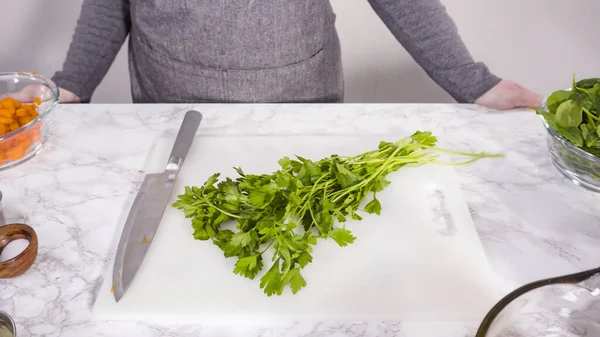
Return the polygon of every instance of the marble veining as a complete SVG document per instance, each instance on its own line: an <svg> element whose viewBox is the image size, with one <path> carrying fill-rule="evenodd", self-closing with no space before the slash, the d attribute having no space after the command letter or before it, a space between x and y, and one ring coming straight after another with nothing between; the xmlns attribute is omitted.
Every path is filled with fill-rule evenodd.
<svg viewBox="0 0 600 337"><path fill-rule="evenodd" d="M492 269L503 290L507 292L526 282L597 267L600 263L597 252L600 245L600 197L568 182L551 164L546 145L546 132L538 116L528 110L497 112L470 105L347 104L343 105L61 105L56 109L51 137L40 154L26 163L0 173L0 186L7 223L24 222L34 227L40 239L39 256L32 268L17 279L0 280L0 309L14 316L20 337L152 336L387 336L473 336L480 322L425 324L394 322L364 322L342 325L325 322L315 324L301 323L280 327L236 327L234 322L228 327L180 326L176 327L152 326L133 323L95 321L90 310L109 261L116 224L124 219L132 198L143 177L141 170L155 140L163 133L176 133L185 112L192 107L204 113L200 135L383 134L407 135L417 130L430 130L440 139L440 145L458 150L502 152L506 157L498 161L483 161L457 168L468 204Z"/></svg>

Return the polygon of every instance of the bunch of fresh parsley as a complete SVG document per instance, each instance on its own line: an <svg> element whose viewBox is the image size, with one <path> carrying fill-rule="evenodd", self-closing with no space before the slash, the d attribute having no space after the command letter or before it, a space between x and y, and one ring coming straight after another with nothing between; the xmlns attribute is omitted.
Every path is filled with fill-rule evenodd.
<svg viewBox="0 0 600 337"><path fill-rule="evenodd" d="M185 186L185 193L179 196L173 207L182 210L187 218L191 218L195 238L199 240L210 240L224 252L225 257L237 257L233 272L253 280L262 271L267 258L262 257L268 249L273 249L272 263L260 280L260 286L269 297L274 294L281 295L287 285L296 293L307 284L300 271L312 261L312 248L319 239L332 239L342 247L354 242L355 238L348 229L335 225L348 219L361 220L360 211L379 215L382 207L376 195L391 183L385 177L402 167L432 163L438 156L435 152L437 139L429 132L418 132L397 142L380 142L377 149L351 157L333 155L315 162L298 156L294 160L287 157L279 160L280 170L269 174L245 174L241 168L235 168L239 175L235 180L228 178L219 182L219 172L213 175L200 187ZM497 155L450 152L472 157L467 163L484 157ZM230 220L236 221L235 231L221 227ZM369 195L371 200L361 209L361 205Z"/></svg>

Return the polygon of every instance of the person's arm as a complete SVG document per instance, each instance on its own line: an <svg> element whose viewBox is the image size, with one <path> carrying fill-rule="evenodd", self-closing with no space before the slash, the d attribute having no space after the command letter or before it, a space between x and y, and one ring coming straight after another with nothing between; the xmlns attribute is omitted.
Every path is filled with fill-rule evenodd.
<svg viewBox="0 0 600 337"><path fill-rule="evenodd" d="M432 79L459 103L472 103L499 83L501 79L490 72L486 65L479 62L475 62L462 40L454 23L439 0L368 0L371 6L395 37Z"/></svg>
<svg viewBox="0 0 600 337"><path fill-rule="evenodd" d="M61 71L56 72L51 79L60 88L71 93L82 103L88 103L93 93L108 71L129 33L131 25L129 7L129 0L84 0L72 40L70 45ZM67 93L68 98L72 100L76 99Z"/></svg>

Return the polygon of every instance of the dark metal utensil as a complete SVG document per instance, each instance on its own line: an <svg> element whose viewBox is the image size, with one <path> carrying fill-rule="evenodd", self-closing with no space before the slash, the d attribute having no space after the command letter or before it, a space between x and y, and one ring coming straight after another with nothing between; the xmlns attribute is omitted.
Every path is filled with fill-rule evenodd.
<svg viewBox="0 0 600 337"><path fill-rule="evenodd" d="M6 313L2 311L0 311L0 332L3 332L2 329L6 330L6 329L10 332L9 336L13 337L17 337L16 329L16 325L11 316ZM0 334L0 336L5 336L3 335Z"/></svg>
<svg viewBox="0 0 600 337"><path fill-rule="evenodd" d="M586 271L559 277L545 279L527 284L513 291L507 295L495 305L485 317L480 325L475 337L486 337L495 320L499 317L502 311L509 305L523 295L539 288L551 285L566 284L576 285L591 279L595 276L600 274L600 268L590 270Z"/></svg>
<svg viewBox="0 0 600 337"><path fill-rule="evenodd" d="M128 215L118 247L113 269L113 275L114 297L117 302L122 298L131 284L151 245L155 234L159 226L164 212L169 200L175 181L195 136L203 116L197 111L191 110L186 113L168 161L163 172L155 174L148 174L144 179Z"/></svg>

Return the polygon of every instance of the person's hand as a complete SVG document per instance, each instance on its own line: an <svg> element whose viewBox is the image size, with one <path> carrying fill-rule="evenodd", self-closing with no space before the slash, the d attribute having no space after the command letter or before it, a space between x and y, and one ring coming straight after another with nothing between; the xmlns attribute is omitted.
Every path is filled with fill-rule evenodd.
<svg viewBox="0 0 600 337"><path fill-rule="evenodd" d="M17 92L0 95L0 99L7 97L10 97L22 103L32 103L35 97L39 97L43 99L43 97L50 97L50 90L48 87L38 84L32 84L23 88L21 91ZM59 88L59 103L80 103L80 99L76 95L71 92L61 88Z"/></svg>
<svg viewBox="0 0 600 337"><path fill-rule="evenodd" d="M506 80L502 80L498 84L488 91L475 101L476 104L492 109L501 110L506 110L516 108L539 108L543 99L542 96L531 91L512 81Z"/></svg>
<svg viewBox="0 0 600 337"><path fill-rule="evenodd" d="M73 93L69 91L62 88L59 88L59 102L62 103L81 103L80 98Z"/></svg>

